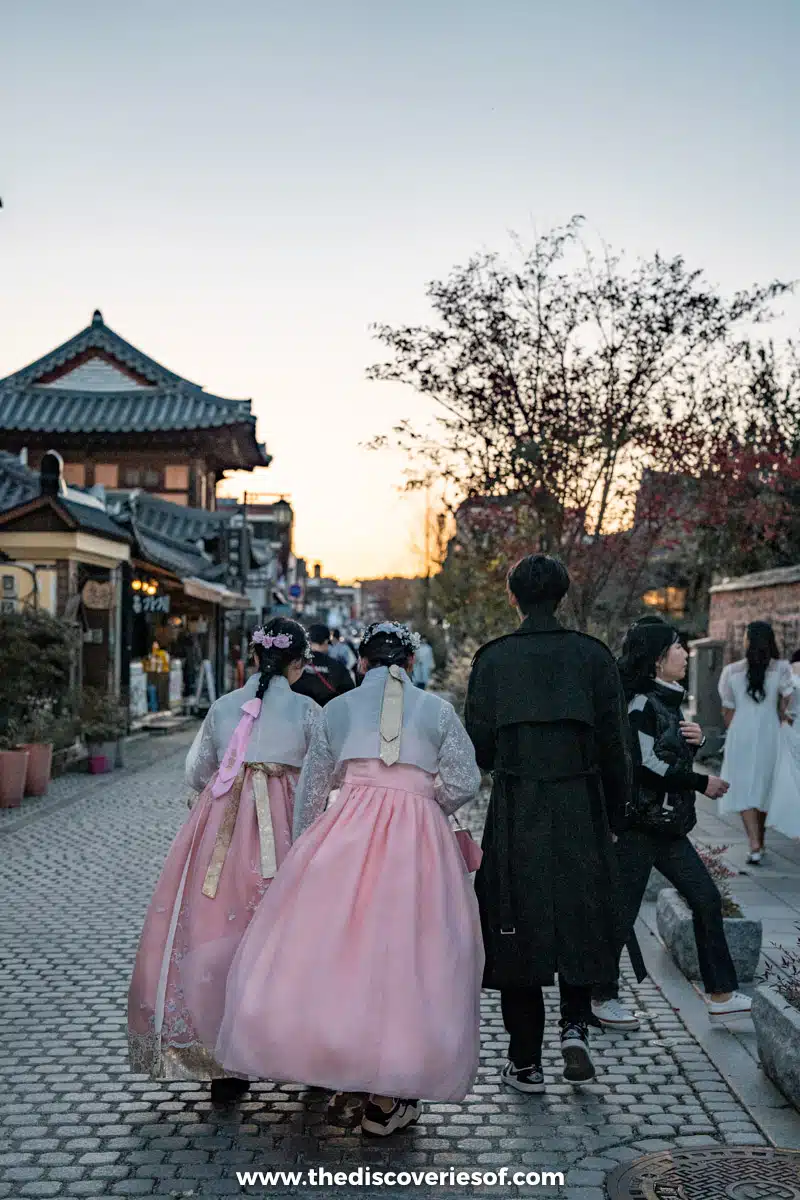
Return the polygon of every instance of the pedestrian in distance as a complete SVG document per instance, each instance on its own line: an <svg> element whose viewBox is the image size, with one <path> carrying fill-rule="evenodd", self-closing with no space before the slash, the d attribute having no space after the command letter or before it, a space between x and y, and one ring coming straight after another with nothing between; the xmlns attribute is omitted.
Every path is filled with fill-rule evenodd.
<svg viewBox="0 0 800 1200"><path fill-rule="evenodd" d="M211 1080L212 1100L232 1102L250 1086L244 1078L225 1072L214 1054L222 1014L228 971L242 936L291 845L295 784L321 710L312 700L292 693L291 684L300 677L309 645L304 629L294 621L278 617L254 632L252 649L259 670L243 687L214 702L188 754L185 778L198 797L172 844L148 910L133 972L128 1001L128 1035L131 1070L167 1080Z"/></svg>
<svg viewBox="0 0 800 1200"><path fill-rule="evenodd" d="M431 681L435 667L435 660L433 650L428 641L423 637L420 642L416 655L412 680L416 686L422 690L426 690Z"/></svg>
<svg viewBox="0 0 800 1200"><path fill-rule="evenodd" d="M353 651L346 640L344 640L339 629L333 629L331 633L329 657L341 663L352 677L357 660L357 656Z"/></svg>
<svg viewBox="0 0 800 1200"><path fill-rule="evenodd" d="M768 805L768 826L787 836L795 839L800 838L800 651L795 651L791 660L793 679L793 693L789 700L781 730L778 760Z"/></svg>
<svg viewBox="0 0 800 1200"><path fill-rule="evenodd" d="M756 620L748 625L745 636L745 658L725 666L720 678L719 689L724 721L727 729L721 774L731 787L720 799L719 814L740 813L749 842L748 865L761 865L769 803L780 743L780 728L794 691L794 677L789 663L781 659L771 624Z"/></svg>
<svg viewBox="0 0 800 1200"><path fill-rule="evenodd" d="M558 560L538 553L520 561L508 575L509 596L522 619L517 631L487 644L476 655L469 683L465 718L481 768L494 774L483 842L484 858L476 877L486 956L484 987L500 990L502 1016L510 1041L503 1082L522 1093L543 1093L542 1049L545 1027L544 989L559 975L563 1079L577 1085L596 1077L589 1047L592 987L615 972L623 927L612 835L622 831L631 788L628 736L622 691L615 661L604 643L564 627L554 614L570 585L569 573Z"/></svg>
<svg viewBox="0 0 800 1200"><path fill-rule="evenodd" d="M353 689L355 685L352 675L342 662L331 656L331 633L329 628L322 624L314 624L309 627L308 635L311 648L311 658L306 662L302 676L293 684L293 689L297 694L308 696L322 707L335 698Z"/></svg>
<svg viewBox="0 0 800 1200"><path fill-rule="evenodd" d="M296 794L294 844L257 912L232 966L217 1056L231 1071L302 1083L343 1093L369 1093L362 1120L362 1132L381 1138L418 1121L422 1100L461 1102L475 1079L479 1054L480 992L483 957L477 905L467 866L447 817L476 796L481 782L473 747L451 704L415 689L410 680L416 641L405 626L387 622L369 627L359 650L366 678L359 688L328 703L315 732ZM329 793L340 787L337 803L328 806Z"/></svg>
<svg viewBox="0 0 800 1200"><path fill-rule="evenodd" d="M624 940L630 938L652 868L656 868L673 884L691 909L701 974L708 997L709 1019L715 1024L748 1015L751 998L739 992L736 972L725 937L720 893L688 836L696 823L696 792L715 798L725 795L728 786L721 778L694 771L694 756L705 740L701 727L684 719L682 707L688 655L675 629L664 621L636 624L628 631L619 663L633 738L635 787L626 828L617 840L616 849L625 906ZM638 1018L619 1002L617 969L593 991L593 1015L607 1029L630 1030L638 1028Z"/></svg>

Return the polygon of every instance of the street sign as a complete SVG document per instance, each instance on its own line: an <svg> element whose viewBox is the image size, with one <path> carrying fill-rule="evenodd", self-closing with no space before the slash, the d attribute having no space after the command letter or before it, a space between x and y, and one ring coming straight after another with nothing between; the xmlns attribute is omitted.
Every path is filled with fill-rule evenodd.
<svg viewBox="0 0 800 1200"><path fill-rule="evenodd" d="M297 584L293 584L288 588L290 598L297 599L303 596L303 589L301 585Z"/></svg>

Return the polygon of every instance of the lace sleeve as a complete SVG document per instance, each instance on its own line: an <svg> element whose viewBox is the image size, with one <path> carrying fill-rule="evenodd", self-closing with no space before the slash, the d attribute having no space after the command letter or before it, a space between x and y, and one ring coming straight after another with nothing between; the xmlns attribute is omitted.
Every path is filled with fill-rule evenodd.
<svg viewBox="0 0 800 1200"><path fill-rule="evenodd" d="M329 742L327 727L324 716L320 715L316 722L295 793L293 829L293 842L324 812L334 778L336 762Z"/></svg>
<svg viewBox="0 0 800 1200"><path fill-rule="evenodd" d="M307 698L308 701L303 714L303 732L306 754L313 739L313 735L322 717L322 709L312 698Z"/></svg>
<svg viewBox="0 0 800 1200"><path fill-rule="evenodd" d="M219 766L214 736L214 713L212 708L206 717L192 744L186 759L185 775L187 784L197 792L202 792Z"/></svg>
<svg viewBox="0 0 800 1200"><path fill-rule="evenodd" d="M440 730L442 737L439 754L439 765L435 785L436 801L448 816L477 796L480 787L481 776L476 760L474 747L465 729L452 706L445 704L440 719Z"/></svg>

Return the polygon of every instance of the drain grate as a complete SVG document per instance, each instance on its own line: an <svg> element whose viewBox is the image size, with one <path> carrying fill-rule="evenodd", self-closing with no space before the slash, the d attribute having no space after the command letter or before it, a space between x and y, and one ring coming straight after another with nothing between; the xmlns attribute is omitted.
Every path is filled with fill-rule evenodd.
<svg viewBox="0 0 800 1200"><path fill-rule="evenodd" d="M800 1200L800 1152L757 1147L711 1147L688 1151L674 1151L651 1155L618 1168L609 1176L606 1185L610 1200Z"/></svg>

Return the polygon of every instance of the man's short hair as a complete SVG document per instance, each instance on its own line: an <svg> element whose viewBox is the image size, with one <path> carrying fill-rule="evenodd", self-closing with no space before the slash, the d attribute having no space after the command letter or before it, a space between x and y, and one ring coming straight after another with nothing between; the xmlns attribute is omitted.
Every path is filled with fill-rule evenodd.
<svg viewBox="0 0 800 1200"><path fill-rule="evenodd" d="M314 644L323 645L330 642L330 630L325 624L312 624L308 631L309 641Z"/></svg>
<svg viewBox="0 0 800 1200"><path fill-rule="evenodd" d="M521 559L510 571L508 577L508 586L521 611L526 614L534 609L541 608L553 613L569 589L570 578L566 568L558 559L544 554L534 554Z"/></svg>

